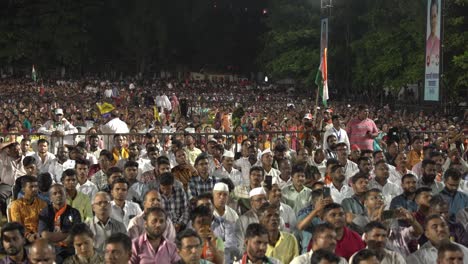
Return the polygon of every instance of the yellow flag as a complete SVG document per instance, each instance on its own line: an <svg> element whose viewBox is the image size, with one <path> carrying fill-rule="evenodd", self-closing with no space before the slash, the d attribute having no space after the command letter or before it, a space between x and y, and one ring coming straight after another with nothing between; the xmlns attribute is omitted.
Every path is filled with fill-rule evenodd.
<svg viewBox="0 0 468 264"><path fill-rule="evenodd" d="M105 102L102 104L96 103L97 106L101 114L105 114L110 112L116 108L111 104L106 102Z"/></svg>
<svg viewBox="0 0 468 264"><path fill-rule="evenodd" d="M154 118L154 120L160 121L160 118L158 108L155 106L153 106Z"/></svg>

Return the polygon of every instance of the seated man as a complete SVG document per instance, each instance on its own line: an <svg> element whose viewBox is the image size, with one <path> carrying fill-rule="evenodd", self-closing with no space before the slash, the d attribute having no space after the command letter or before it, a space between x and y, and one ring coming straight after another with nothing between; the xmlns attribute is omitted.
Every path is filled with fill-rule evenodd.
<svg viewBox="0 0 468 264"><path fill-rule="evenodd" d="M346 198L342 201L342 205L344 210L346 214L347 223L351 223L355 215L359 215L364 214L365 210L364 203L368 189L368 178L366 174L358 173L351 178L354 194L351 198Z"/></svg>
<svg viewBox="0 0 468 264"><path fill-rule="evenodd" d="M23 196L24 194L22 190L21 180L23 176L32 176L36 177L38 172L35 158L31 156L26 156L22 161L23 166L25 171L26 171L26 174L19 177L15 179L15 183L13 187L13 200Z"/></svg>
<svg viewBox="0 0 468 264"><path fill-rule="evenodd" d="M90 228L94 235L94 244L95 248L101 252L103 252L105 247L105 242L106 238L115 233L126 233L125 225L115 219L110 217L111 211L111 200L110 195L105 192L100 192L96 193L96 194L93 200L92 208L95 215L92 219L87 222Z"/></svg>
<svg viewBox="0 0 468 264"><path fill-rule="evenodd" d="M120 168L116 167L112 167L107 170L108 175L107 179L107 183L105 184L101 190L110 194L111 192L111 186L112 182L118 178L124 178L123 173L123 172Z"/></svg>
<svg viewBox="0 0 468 264"><path fill-rule="evenodd" d="M191 214L191 221L193 229L197 232L202 239L203 250L202 251L202 259L210 261L216 264L220 264L224 263L224 243L222 239L215 236L211 228L212 218L212 210L204 205L196 207Z"/></svg>
<svg viewBox="0 0 468 264"><path fill-rule="evenodd" d="M61 179L62 184L65 188L67 195L67 204L79 211L82 219L82 221L86 221L92 218L92 212L91 203L89 197L81 192L77 191L76 186L77 182L76 175L76 171L73 169L68 169L63 172Z"/></svg>
<svg viewBox="0 0 468 264"><path fill-rule="evenodd" d="M177 252L175 243L168 240L162 235L166 228L166 222L167 216L164 210L160 208L155 207L148 209L144 217L145 223L145 232L141 235L133 240L132 245L132 254L130 263L134 264L145 263L173 263L179 260L180 258Z"/></svg>
<svg viewBox="0 0 468 264"><path fill-rule="evenodd" d="M201 258L203 246L202 248L202 240L200 236L199 236L197 232L191 229L186 229L177 235L177 239L176 244L178 253L181 259L177 264L191 263L196 264L212 264L212 262L202 259Z"/></svg>
<svg viewBox="0 0 468 264"><path fill-rule="evenodd" d="M131 219L142 212L138 204L130 201L126 200L128 191L128 182L123 178L117 178L111 185L111 196L114 198L111 202L111 217L124 224L126 229Z"/></svg>
<svg viewBox="0 0 468 264"><path fill-rule="evenodd" d="M11 222L17 222L23 225L25 230L25 238L30 242L32 242L41 236L38 233L38 229L39 215L42 210L47 206L46 202L38 198L38 189L37 178L33 176L22 176L21 179L21 184L24 196L12 202L9 209Z"/></svg>
<svg viewBox="0 0 468 264"><path fill-rule="evenodd" d="M29 254L28 258L30 263L34 264L39 263L56 263L55 261L57 260L57 263L60 263L63 261L57 253L55 249L50 243L47 239L39 239L35 241L29 249Z"/></svg>
<svg viewBox="0 0 468 264"><path fill-rule="evenodd" d="M130 238L124 233L113 233L107 238L105 246L105 263L120 264L128 264L132 255L132 242Z"/></svg>
<svg viewBox="0 0 468 264"><path fill-rule="evenodd" d="M279 229L280 223L280 219L279 208L274 205L269 205L268 207L260 209L259 218L259 223L263 225L267 229L268 233L268 244L266 254L266 256L271 257L278 259L284 263L290 263L294 257L298 256L299 252L298 243L296 239L292 234L285 232L281 232Z"/></svg>
<svg viewBox="0 0 468 264"><path fill-rule="evenodd" d="M130 160L125 163L124 168L124 176L127 181L128 181L129 185L129 187L127 195L127 200L133 201L134 202L138 204L141 204L143 200L143 196L145 195L148 190L148 189L147 185L137 180L138 172L138 163Z"/></svg>
<svg viewBox="0 0 468 264"><path fill-rule="evenodd" d="M465 256L468 256L468 249L462 245L450 241L449 229L447 224L443 218L439 215L432 215L427 218L424 227L425 231L425 235L429 241L422 245L417 251L412 254L406 259L407 263L416 264L420 264L433 263L437 258L437 251L443 244L447 244L452 243L459 246Z"/></svg>
<svg viewBox="0 0 468 264"><path fill-rule="evenodd" d="M183 188L176 186L174 176L170 173L165 173L161 175L160 182L160 189L159 189L164 206L167 212L169 217L175 225L176 232L183 230L188 223L189 219L189 204L187 195L183 189Z"/></svg>
<svg viewBox="0 0 468 264"><path fill-rule="evenodd" d="M112 167L112 165L114 162L114 157L112 153L110 151L106 150L102 150L99 155L99 159L98 159L100 170L95 173L91 178L92 183L96 185L99 190L102 190L106 185L108 182L108 178L109 174L108 170Z"/></svg>
<svg viewBox="0 0 468 264"><path fill-rule="evenodd" d="M238 210L242 214L246 212L251 209L250 202L249 192L255 188L262 187L262 183L264 180L264 171L262 167L258 166L254 166L250 168L249 175L249 179L248 183L241 185L235 186L234 193L234 198L238 203Z"/></svg>
<svg viewBox="0 0 468 264"><path fill-rule="evenodd" d="M143 202L143 212L131 219L127 229L129 234L130 238L134 239L138 237L143 234L145 229L144 225L145 223L144 218L147 211L152 208L162 208L161 200L161 196L157 190L151 190L145 194ZM163 235L168 241L175 242L176 234L174 226L170 218L167 218L166 223L166 227L164 231Z"/></svg>
<svg viewBox="0 0 468 264"><path fill-rule="evenodd" d="M277 259L266 256L267 249L269 241L268 232L266 228L262 225L258 223L253 223L248 225L246 229L245 236L245 252L240 260L241 261L234 262L234 264L253 263L263 263L278 264L283 263Z"/></svg>
<svg viewBox="0 0 468 264"><path fill-rule="evenodd" d="M55 251L57 255L57 262L61 263L66 258L74 254L74 249L72 245L69 245L67 239L72 226L77 223L81 223L81 219L79 211L66 204L66 195L65 188L59 184L53 184L50 189L50 196L51 204L44 208L39 215L39 226L38 230L41 235L41 237L46 239L50 242L55 244Z"/></svg>
<svg viewBox="0 0 468 264"><path fill-rule="evenodd" d="M104 257L102 253L95 250L95 244L94 235L89 226L84 223L80 223L73 226L70 232L70 239L74 246L75 247L76 255L69 257L65 260L64 264L87 263L104 263Z"/></svg>
<svg viewBox="0 0 468 264"><path fill-rule="evenodd" d="M94 197L94 196L98 191L98 190L97 186L88 179L89 166L89 161L84 159L77 159L75 162L75 169L77 173L77 183L78 181L76 188L79 192L86 194L89 198L91 201Z"/></svg>
<svg viewBox="0 0 468 264"><path fill-rule="evenodd" d="M296 214L305 207L310 204L311 200L311 196L312 190L304 186L305 178L305 168L299 165L295 165L292 169L292 184L286 186L282 189L283 201L287 205L291 206Z"/></svg>
<svg viewBox="0 0 468 264"><path fill-rule="evenodd" d="M7 223L1 227L1 234L2 246L6 255L3 259L0 259L0 263L4 264L9 263L27 263L27 255L25 246L26 242L25 235L25 231L24 227L20 224L16 222L10 222L12 223Z"/></svg>

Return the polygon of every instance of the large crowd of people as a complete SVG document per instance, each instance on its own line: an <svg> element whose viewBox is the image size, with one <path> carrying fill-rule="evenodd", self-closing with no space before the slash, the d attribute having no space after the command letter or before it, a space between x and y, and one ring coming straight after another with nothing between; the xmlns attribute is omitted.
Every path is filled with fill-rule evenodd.
<svg viewBox="0 0 468 264"><path fill-rule="evenodd" d="M24 80L0 80L0 207L5 223L0 230L4 257L0 263L230 263L358 263L468 263L468 178L468 139L468 112L450 116L438 111L416 112L364 104L332 103L327 107L317 106L310 98L298 96L291 87L261 84L245 81L178 81L174 79L112 82L91 80L46 82L39 84Z"/></svg>

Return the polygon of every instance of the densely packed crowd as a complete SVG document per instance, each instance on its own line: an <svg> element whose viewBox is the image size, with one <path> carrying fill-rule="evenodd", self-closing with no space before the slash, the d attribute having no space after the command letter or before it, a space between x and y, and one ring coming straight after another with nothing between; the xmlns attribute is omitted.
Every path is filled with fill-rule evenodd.
<svg viewBox="0 0 468 264"><path fill-rule="evenodd" d="M160 80L133 82L60 81L38 85L18 80L0 80L0 120L2 136L0 146L0 206L8 222L0 230L5 257L0 263L240 263L462 263L468 263L468 215L467 148L467 113L449 117L439 112L410 112L375 106L338 104L318 110L310 100L295 99L287 88L248 83Z"/></svg>

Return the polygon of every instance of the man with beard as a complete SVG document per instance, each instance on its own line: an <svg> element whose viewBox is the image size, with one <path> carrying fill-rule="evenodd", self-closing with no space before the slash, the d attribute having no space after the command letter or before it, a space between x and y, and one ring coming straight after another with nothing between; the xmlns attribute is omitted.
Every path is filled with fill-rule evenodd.
<svg viewBox="0 0 468 264"><path fill-rule="evenodd" d="M145 223L145 233L136 238L132 242L132 255L130 261L131 264L146 263L173 263L181 259L177 253L177 248L175 244L164 237L163 234L166 229L166 223L167 215L163 209L155 207L147 210L144 217Z"/></svg>
<svg viewBox="0 0 468 264"><path fill-rule="evenodd" d="M360 172L367 175L370 179L370 175L373 169L373 165L371 159L368 157L366 157L360 156L357 161L359 172Z"/></svg>
<svg viewBox="0 0 468 264"><path fill-rule="evenodd" d="M345 213L342 206L336 203L332 203L325 206L323 210L322 216L322 220L330 224L335 228L337 243L335 251L336 255L348 259L355 253L361 249L365 248L365 244L357 233L351 230L345 226L346 219L345 218ZM308 250L312 249L312 245L309 245Z"/></svg>
<svg viewBox="0 0 468 264"><path fill-rule="evenodd" d="M277 264L281 263L279 260L272 258L266 256L269 240L268 233L267 229L263 225L256 223L252 223L247 227L245 237L245 247L246 249L240 260L233 264L248 264L246 263L259 264L268 263L273 264Z"/></svg>
<svg viewBox="0 0 468 264"><path fill-rule="evenodd" d="M425 230L425 235L429 241L422 245L417 251L410 255L407 259L407 263L416 264L421 264L434 263L437 258L437 252L440 247L445 244L452 243L459 246L463 252L464 256L468 256L468 249L462 245L450 241L449 229L447 224L443 218L439 215L432 215L427 218L424 226ZM463 263L468 263L465 259Z"/></svg>
<svg viewBox="0 0 468 264"><path fill-rule="evenodd" d="M337 155L337 158L339 162L343 167L344 173L346 177L345 183L346 182L347 183L349 179L359 171L358 165L352 161L348 159L348 148L346 144L344 143L337 143L335 147L335 151Z"/></svg>
<svg viewBox="0 0 468 264"><path fill-rule="evenodd" d="M362 214L365 212L364 203L368 189L368 180L367 175L358 173L351 178L354 194L349 198L347 198L342 201L342 205L344 210L347 214L347 223L351 223L354 216Z"/></svg>
<svg viewBox="0 0 468 264"><path fill-rule="evenodd" d="M267 195L268 201L271 205L275 206L279 212L280 216L284 223L284 231L292 233L297 230L296 227L297 222L296 215L293 210L290 206L281 202L282 196L281 190L278 184L274 178L271 186L266 186Z"/></svg>
<svg viewBox="0 0 468 264"><path fill-rule="evenodd" d="M442 264L459 264L463 263L464 259L464 255L463 252L459 246L449 243L451 244L445 244L440 246L438 250L438 252L437 263Z"/></svg>
<svg viewBox="0 0 468 264"><path fill-rule="evenodd" d="M364 241L367 245L367 248L375 252L380 263L387 264L406 264L406 262L402 255L396 252L388 250L385 248L387 241L388 230L383 224L377 221L372 221L365 226ZM354 256L352 256L349 262L353 263Z"/></svg>
<svg viewBox="0 0 468 264"><path fill-rule="evenodd" d="M350 149L350 145L348 135L346 131L347 130L342 129L341 126L341 119L339 115L333 115L332 117L332 121L333 127L327 130L323 136L324 140L323 145L325 149L331 147L327 145L327 140L328 136L334 134L337 140L337 142L344 142L348 147L348 149Z"/></svg>
<svg viewBox="0 0 468 264"><path fill-rule="evenodd" d="M28 263L27 256L25 248L26 240L24 237L25 231L22 225L16 222L12 222L4 224L1 229L1 237L3 248L6 254L6 256L2 259L0 259L0 264L15 263Z"/></svg>
<svg viewBox="0 0 468 264"><path fill-rule="evenodd" d="M331 197L332 197L334 202L341 204L344 199L349 198L353 195L353 191L349 185L344 182L345 180L345 176L343 170L343 166L339 165L332 165L330 169L331 183L326 186L331 189L330 190Z"/></svg>
<svg viewBox="0 0 468 264"><path fill-rule="evenodd" d="M151 190L145 194L143 202L143 212L131 219L127 228L129 236L133 239L136 238L144 233L144 225L145 223L144 218L149 209L154 208L162 208L161 201L161 196L157 190ZM164 231L163 235L168 241L175 242L176 234L174 226L170 218L166 218L166 228Z"/></svg>
<svg viewBox="0 0 468 264"><path fill-rule="evenodd" d="M248 184L240 185L235 187L234 192L234 199L237 200L239 209L238 211L242 214L246 212L251 209L250 201L249 192L254 189L262 186L262 182L264 181L264 171L262 167L258 166L253 166L250 170L249 179Z"/></svg>
<svg viewBox="0 0 468 264"><path fill-rule="evenodd" d="M445 188L440 192L438 196L445 200L446 204L449 205L449 209L450 217L454 217L457 212L464 209L464 208L468 207L468 195L462 192L458 191L458 190L462 176L459 170L454 168L450 168L445 172L444 177Z"/></svg>
<svg viewBox="0 0 468 264"><path fill-rule="evenodd" d="M375 188L381 190L386 205L389 206L393 198L402 193L402 189L396 184L388 181L389 175L389 166L382 159L375 164L375 177L369 181L369 189Z"/></svg>
<svg viewBox="0 0 468 264"><path fill-rule="evenodd" d="M436 164L433 160L427 159L422 161L422 171L423 173L417 183L417 188L424 187L428 187L432 189L432 194L435 195L437 194L444 189L444 184L440 182L435 181L436 175L437 173L436 168ZM458 185L455 187L458 188Z"/></svg>
<svg viewBox="0 0 468 264"><path fill-rule="evenodd" d="M74 160L69 159L69 151L68 147L64 146L58 148L56 158L53 160L51 162L48 169L48 172L52 175L54 182L58 183L62 182L60 180L62 176L62 174L65 170L74 168L75 164Z"/></svg>
<svg viewBox="0 0 468 264"><path fill-rule="evenodd" d="M34 157L36 161L37 167L39 173L48 172L49 170L50 165L52 162L56 157L53 153L49 152L49 142L45 139L39 139L37 142L37 152L31 157Z"/></svg>
<svg viewBox="0 0 468 264"><path fill-rule="evenodd" d="M393 198L390 204L390 209L404 208L412 212L416 211L418 206L417 205L415 201L416 184L417 180L415 175L411 174L405 174L402 178L401 182L403 190L403 193Z"/></svg>

